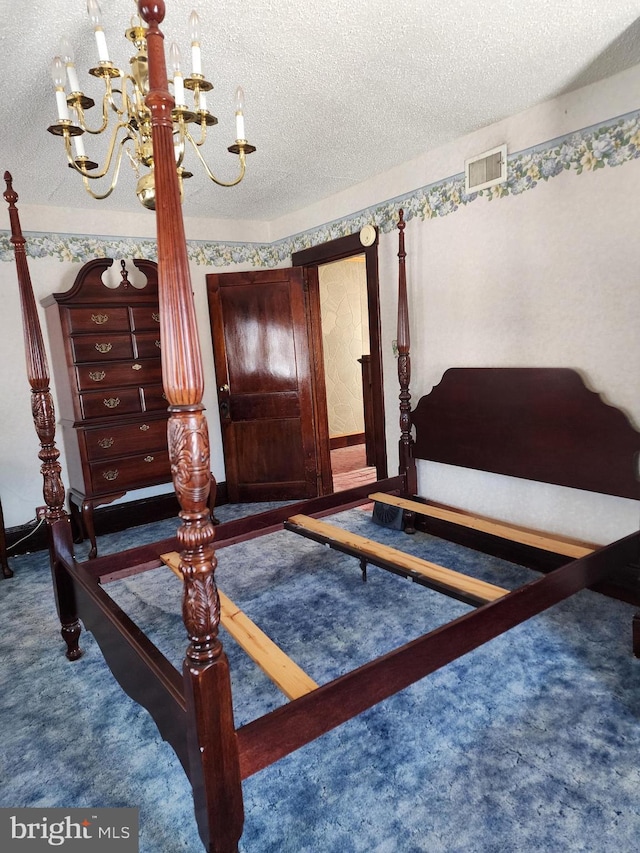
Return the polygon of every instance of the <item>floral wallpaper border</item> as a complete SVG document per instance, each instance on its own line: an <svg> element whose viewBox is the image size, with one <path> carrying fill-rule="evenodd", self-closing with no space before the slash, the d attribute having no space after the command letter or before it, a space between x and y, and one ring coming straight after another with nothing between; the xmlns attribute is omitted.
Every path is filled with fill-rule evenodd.
<svg viewBox="0 0 640 853"><path fill-rule="evenodd" d="M398 209L402 207L407 221L415 217L425 220L448 215L481 198L489 201L519 194L533 189L542 181L546 182L567 170L580 174L607 167L615 167L640 157L640 110L588 127L508 156L508 177L505 183L477 193L466 194L463 173L443 179L332 222L271 243L242 243L207 241L188 241L189 259L200 266L229 266L235 264L250 264L255 267L274 267L286 260L295 252L356 232L367 223L375 224L384 234L396 226ZM28 255L33 258L51 257L66 262L84 262L99 256L156 258L155 240L26 232ZM14 255L8 231L0 231L0 261L13 261Z"/></svg>

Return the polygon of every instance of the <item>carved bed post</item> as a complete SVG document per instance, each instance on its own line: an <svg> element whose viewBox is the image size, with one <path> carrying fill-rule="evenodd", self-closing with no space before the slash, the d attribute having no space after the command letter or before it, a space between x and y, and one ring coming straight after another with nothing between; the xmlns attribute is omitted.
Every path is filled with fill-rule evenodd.
<svg viewBox="0 0 640 853"><path fill-rule="evenodd" d="M58 461L59 453L55 443L55 412L52 396L50 392L48 364L26 256L25 245L26 241L22 233L17 206L18 194L13 190L11 173L5 171L6 190L3 195L8 204L12 235L10 239L14 247L23 322L25 351L28 380L32 390L31 406L34 423L41 447L39 454L43 479L43 494L46 505L46 518L49 535L51 565L57 609L62 626L61 633L67 645L67 657L73 661L82 655L78 645L80 628L73 590L67 576L57 570L52 543L53 539L65 545L62 549L71 552L72 542L69 520L64 509L65 490L61 477L61 467Z"/></svg>
<svg viewBox="0 0 640 853"><path fill-rule="evenodd" d="M417 480L415 460L413 456L413 441L411 433L411 395L409 389L411 374L410 347L410 335L406 277L404 231L406 224L404 220L404 211L400 208L398 225L399 235L399 248L398 315L397 324L398 376L400 387L400 425L401 435L399 445L399 473L405 476L405 490L408 497L417 494ZM406 532L412 529L410 524Z"/></svg>
<svg viewBox="0 0 640 853"><path fill-rule="evenodd" d="M163 383L169 404L168 443L174 485L181 508L182 524L177 534L181 547L181 569L184 577L183 616L189 639L183 671L189 721L189 757L196 816L206 850L218 853L236 853L244 819L239 762L232 707L229 665L218 635L220 612L219 598L214 576L216 561L213 543L215 532L206 501L210 490L209 438L202 403L204 381L174 151L171 111L175 103L168 90L163 38L159 26L165 15L165 2L138 0L139 13L148 26L147 39L150 90L146 102L152 114Z"/></svg>

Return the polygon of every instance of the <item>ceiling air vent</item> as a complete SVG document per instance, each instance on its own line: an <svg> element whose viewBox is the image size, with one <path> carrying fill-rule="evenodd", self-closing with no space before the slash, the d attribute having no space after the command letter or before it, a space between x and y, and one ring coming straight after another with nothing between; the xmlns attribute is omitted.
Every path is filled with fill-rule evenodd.
<svg viewBox="0 0 640 853"><path fill-rule="evenodd" d="M465 161L465 189L467 193L477 192L483 189L505 182L507 178L507 148L506 144L497 147Z"/></svg>

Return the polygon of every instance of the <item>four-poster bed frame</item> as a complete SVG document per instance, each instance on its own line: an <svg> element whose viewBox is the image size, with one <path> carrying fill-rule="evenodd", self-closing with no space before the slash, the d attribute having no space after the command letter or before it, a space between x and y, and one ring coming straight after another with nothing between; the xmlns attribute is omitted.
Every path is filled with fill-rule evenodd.
<svg viewBox="0 0 640 853"><path fill-rule="evenodd" d="M210 484L209 443L202 403L203 375L172 142L171 111L161 31L165 3L138 3L147 26L150 91L147 99L153 122L163 382L169 405L169 452L182 523L175 538L81 563L75 560L55 439L55 419L46 360L11 177L5 174L24 325L27 366L35 425L40 441L52 573L58 611L70 661L78 658L81 623L94 634L107 662L123 689L150 712L162 736L173 746L192 785L196 818L205 850L221 853L237 852L243 824L242 780L476 647L584 588L611 578L638 555L639 537L636 533L606 547L567 555L568 562L517 590L467 588L465 581L413 562L408 568L399 555L367 551L362 541L343 542L317 518L366 501L369 491L400 504L411 522L433 508L414 497L417 491L415 457L445 461L463 445L470 451L462 464L474 467L473 437L488 412L501 412L502 421L511 417L499 391L471 405L463 390L471 380L453 383L453 398L445 413L438 400L438 387L411 412L409 335L403 217L399 220L398 369L400 384L400 474L379 483L213 527L207 502ZM376 562L478 606L472 611L325 685L307 684L285 705L237 729L234 724L229 667L219 636L219 622L236 614L216 588L216 549L279 529L288 518L290 529L355 554L363 563ZM183 580L183 618L189 642L181 674L108 595L108 581L160 566L168 562ZM560 412L576 411L579 423L608 409L606 446L616 446L616 471L627 471L626 486L615 482L604 488L596 475L585 488L638 498L632 460L640 445L640 437L624 416L578 382L557 383L558 370L536 371L528 406L540 407L542 396ZM558 447L557 417L542 419L548 424L533 455L545 458ZM455 436L452 447L431 432L449 435L454 410L464 411L467 428ZM524 544L565 555L557 538L540 537ZM500 471L502 437L491 459L477 466ZM504 524L487 532L493 536L521 535ZM468 517L461 513L444 519L448 525L469 524ZM561 477L564 485L576 485L570 473ZM439 390L452 387L447 379Z"/></svg>

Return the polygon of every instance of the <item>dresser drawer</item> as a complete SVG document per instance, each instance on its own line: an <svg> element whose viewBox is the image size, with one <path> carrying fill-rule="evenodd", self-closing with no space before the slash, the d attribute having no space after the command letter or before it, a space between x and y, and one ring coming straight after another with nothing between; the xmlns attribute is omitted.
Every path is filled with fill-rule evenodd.
<svg viewBox="0 0 640 853"><path fill-rule="evenodd" d="M131 453L135 453L160 451L167 452L167 419L162 419L121 425L117 425L84 430L83 434L86 450L87 459L92 462L121 456Z"/></svg>
<svg viewBox="0 0 640 853"><path fill-rule="evenodd" d="M91 390L97 387L118 387L162 383L161 364L159 357L154 359L141 359L137 361L104 363L100 365L77 365L76 369L78 388L82 391Z"/></svg>
<svg viewBox="0 0 640 853"><path fill-rule="evenodd" d="M159 329L154 332L146 332L138 333L133 335L135 349L137 353L137 358L148 358L159 357L161 352L161 343Z"/></svg>
<svg viewBox="0 0 640 853"><path fill-rule="evenodd" d="M150 452L107 461L90 463L90 470L93 493L104 493L117 490L125 490L142 487L171 480L170 466L167 449L160 451Z"/></svg>
<svg viewBox="0 0 640 853"><path fill-rule="evenodd" d="M102 333L116 331L126 331L130 329L128 308L124 307L100 307L74 308L67 309L66 313L71 333L86 332L98 330Z"/></svg>
<svg viewBox="0 0 640 853"><path fill-rule="evenodd" d="M162 385L155 385L141 388L145 411L152 411L167 410L169 404L165 395L164 390Z"/></svg>
<svg viewBox="0 0 640 853"><path fill-rule="evenodd" d="M137 331L140 330L151 330L155 329L159 331L160 325L160 321L159 310L157 304L152 306L136 306L131 308L132 328Z"/></svg>
<svg viewBox="0 0 640 853"><path fill-rule="evenodd" d="M123 415L138 413L142 411L141 398L138 387L126 389L121 389L102 392L88 392L79 395L83 419L91 419L99 417L119 417Z"/></svg>
<svg viewBox="0 0 640 853"><path fill-rule="evenodd" d="M106 332L96 330L95 335L87 335L71 338L74 362L88 362L99 361L132 359L134 355L131 335L110 335Z"/></svg>

